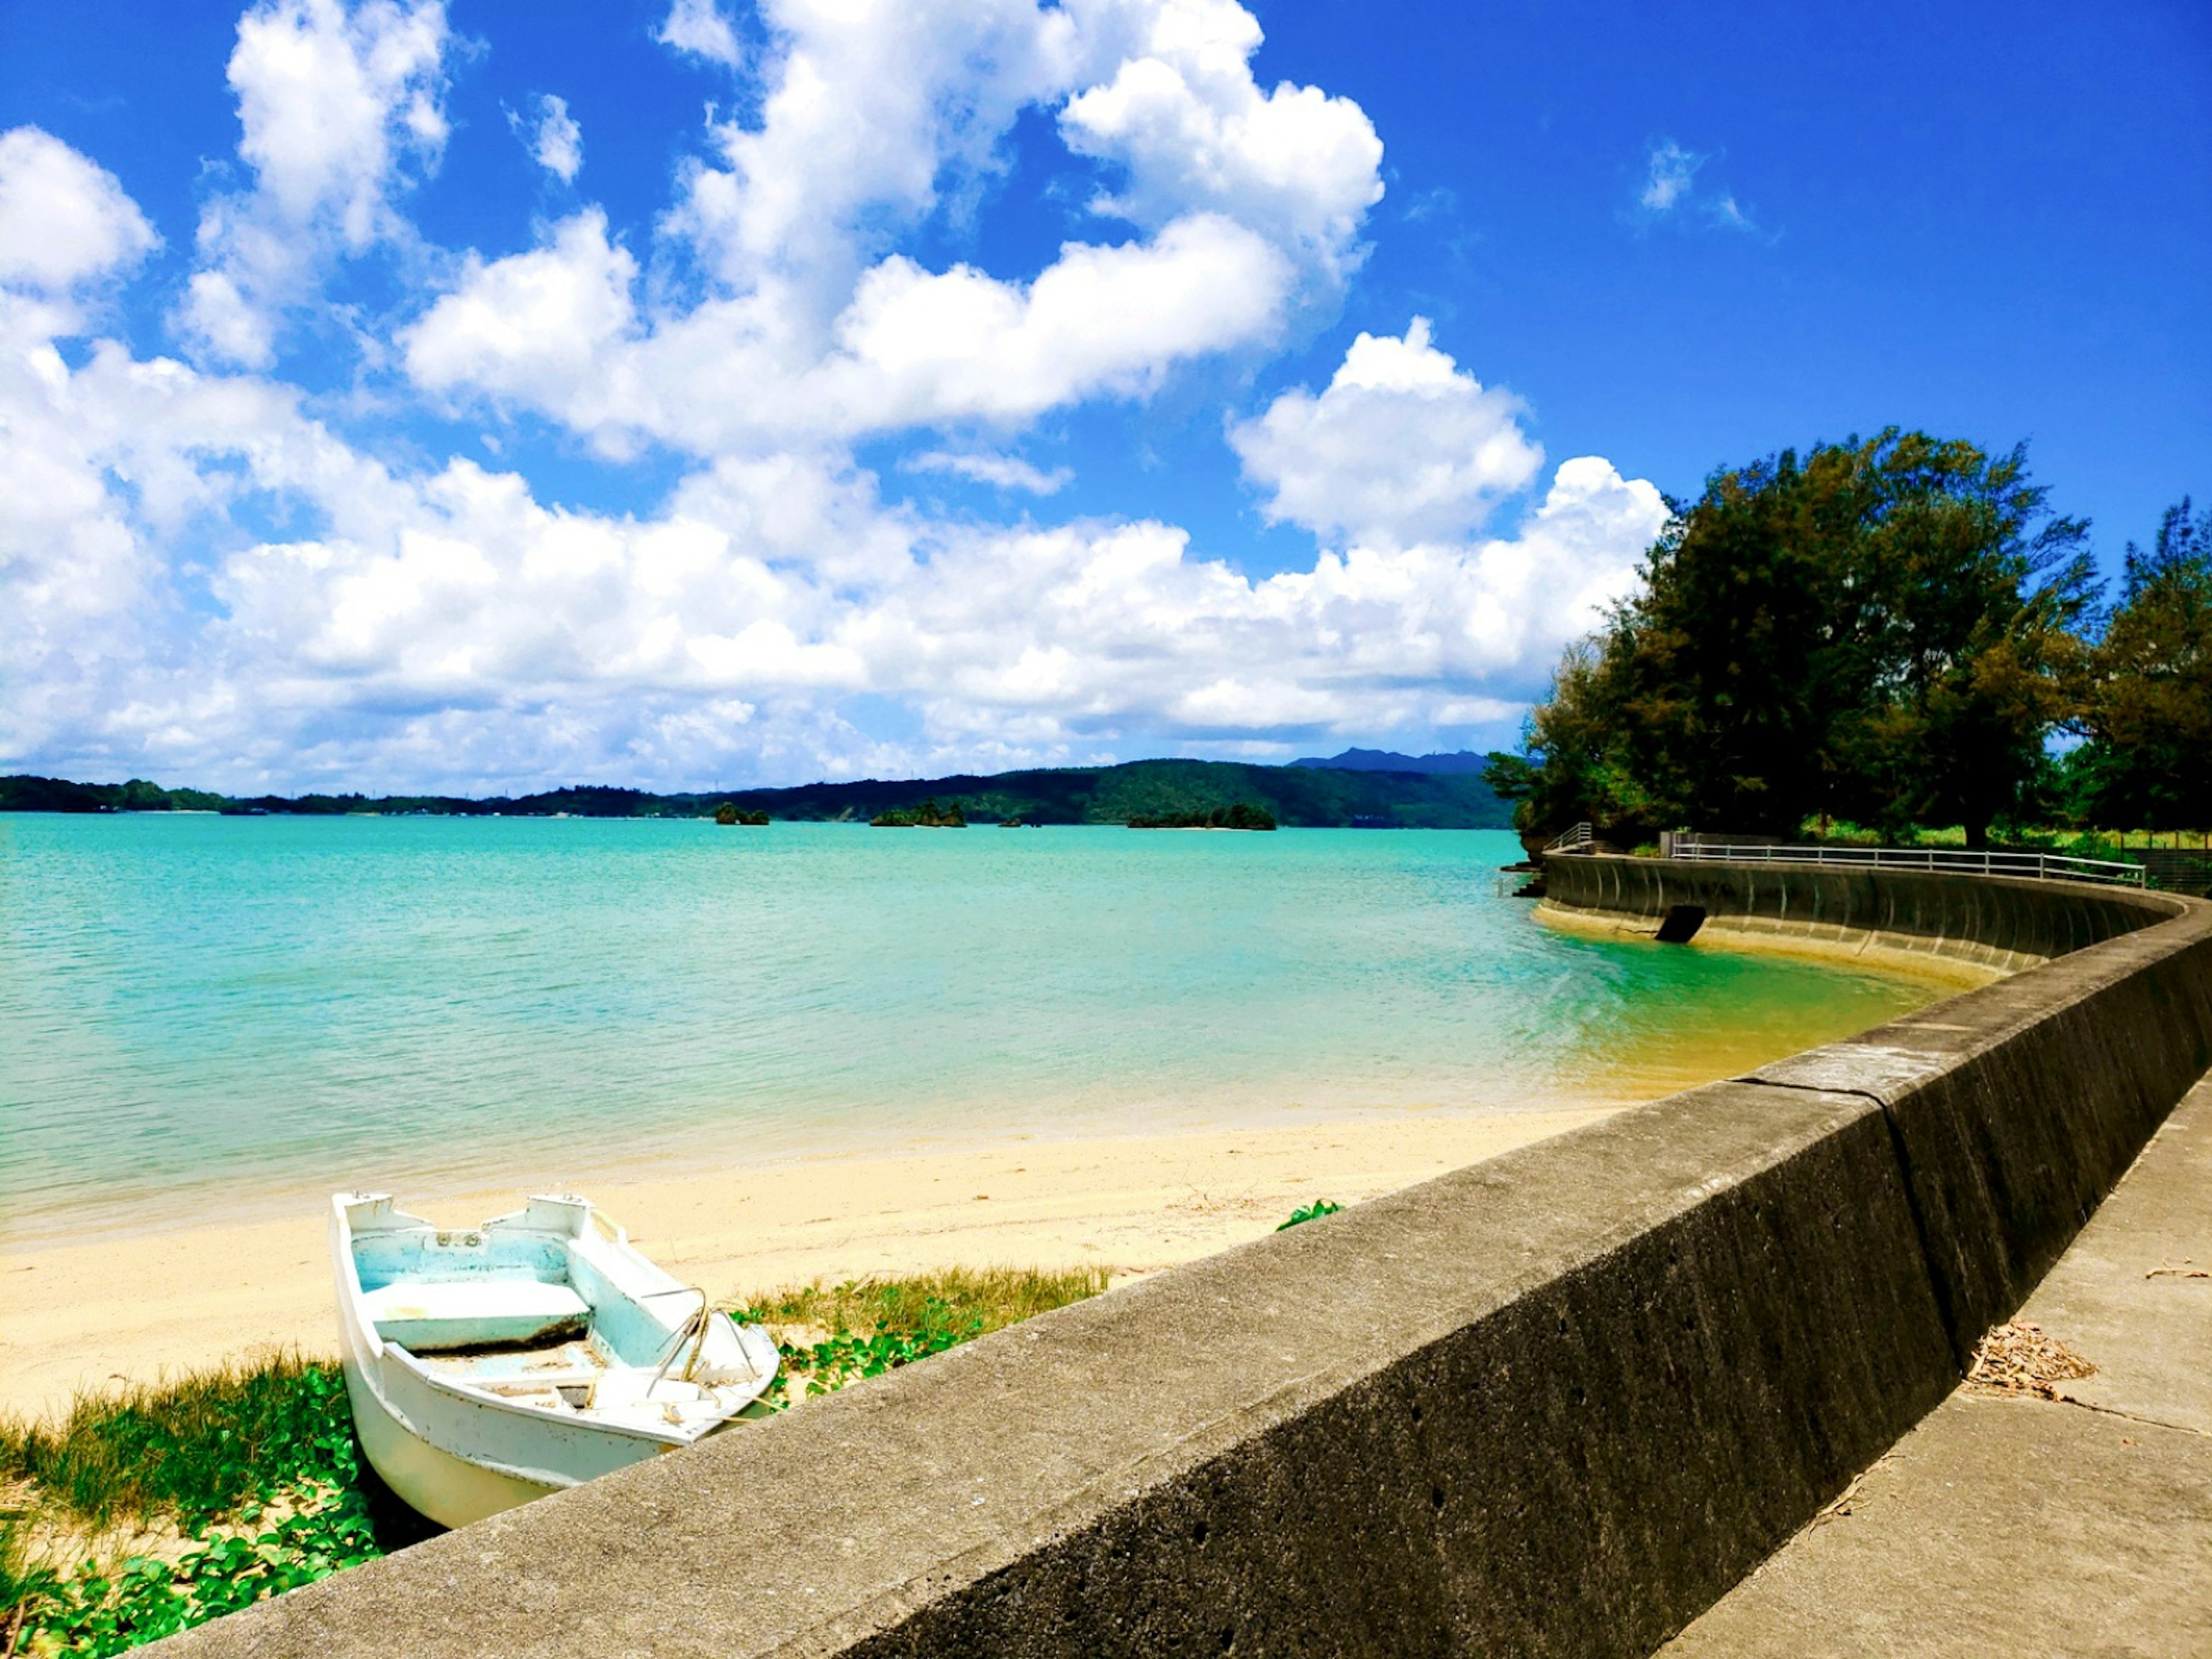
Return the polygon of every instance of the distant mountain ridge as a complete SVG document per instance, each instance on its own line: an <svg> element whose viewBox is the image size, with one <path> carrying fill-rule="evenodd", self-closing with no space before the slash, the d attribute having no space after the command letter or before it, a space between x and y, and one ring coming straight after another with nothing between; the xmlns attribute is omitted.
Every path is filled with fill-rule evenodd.
<svg viewBox="0 0 2212 1659"><path fill-rule="evenodd" d="M1333 757L1302 757L1285 763L1292 767L1367 772L1395 772L1424 775L1479 775L1487 763L1487 755L1468 750L1435 753L1414 757L1392 751L1352 747Z"/></svg>
<svg viewBox="0 0 2212 1659"><path fill-rule="evenodd" d="M931 798L948 811L957 805L973 823L1115 823L1201 814L1244 803L1264 808L1287 827L1492 829L1510 827L1511 806L1474 775L1334 767L1267 766L1194 760L1150 760L1095 768L1044 769L912 780L824 781L793 787L659 793L607 787L570 787L513 797L328 794L236 798L203 791L168 789L141 779L125 784L86 784L34 776L0 777L0 811L73 812L212 811L230 814L390 814L709 817L721 803L788 820L861 822L886 812L913 811Z"/></svg>

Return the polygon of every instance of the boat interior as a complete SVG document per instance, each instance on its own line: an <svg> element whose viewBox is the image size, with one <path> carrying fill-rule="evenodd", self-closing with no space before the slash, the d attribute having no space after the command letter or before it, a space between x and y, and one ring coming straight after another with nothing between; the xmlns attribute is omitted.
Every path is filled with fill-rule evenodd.
<svg viewBox="0 0 2212 1659"><path fill-rule="evenodd" d="M635 1255L618 1231L611 1240L594 1229L588 1205L532 1198L526 1210L470 1230L443 1230L388 1210L352 1233L351 1246L363 1313L379 1336L427 1376L452 1386L538 1409L679 1430L727 1413L716 1385L753 1382L748 1397L768 1380L732 1326L714 1319L690 1359L708 1361L696 1381L688 1380L685 1350L697 1334L687 1327L706 1302L702 1291L673 1280Z"/></svg>

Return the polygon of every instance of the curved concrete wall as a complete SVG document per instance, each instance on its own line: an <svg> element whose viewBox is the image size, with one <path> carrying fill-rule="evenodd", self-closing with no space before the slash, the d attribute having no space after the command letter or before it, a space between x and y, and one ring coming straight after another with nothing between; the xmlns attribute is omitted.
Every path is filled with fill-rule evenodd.
<svg viewBox="0 0 2212 1659"><path fill-rule="evenodd" d="M1545 864L1548 902L1574 910L1654 923L1675 904L1698 904L1721 927L1747 933L1856 947L1865 945L1963 960L2009 972L2081 950L2179 912L2179 903L2162 895L2095 885L1852 866L1715 862L1592 856L1551 858Z"/></svg>
<svg viewBox="0 0 2212 1659"><path fill-rule="evenodd" d="M1042 1317L787 1415L455 1533L173 1640L177 1655L680 1655L1644 1654L1718 1596L1954 1386L1962 1347L2033 1282L2212 1054L2212 907L2056 886L1942 893L1850 872L1852 910L1945 932L1992 916L2007 951L2095 935L2082 950L1856 1038L1666 1101ZM1834 908L1833 872L1696 868L1703 903ZM1679 891L1624 860L1553 860L1553 895L1588 892L1626 912Z"/></svg>
<svg viewBox="0 0 2212 1659"><path fill-rule="evenodd" d="M1723 865L1591 856L1547 861L1548 902L1656 923L1673 904L1700 903L1716 918L1844 944L1863 935L1986 962L1999 952L2048 964L1861 1035L1759 1069L1745 1080L1761 1085L1847 1090L1884 1107L1925 1237L1931 1279L1961 1359L1983 1331L2015 1308L2115 1182L2175 1102L2212 1064L2212 916L2200 902L2158 893L2071 884L1785 865Z"/></svg>

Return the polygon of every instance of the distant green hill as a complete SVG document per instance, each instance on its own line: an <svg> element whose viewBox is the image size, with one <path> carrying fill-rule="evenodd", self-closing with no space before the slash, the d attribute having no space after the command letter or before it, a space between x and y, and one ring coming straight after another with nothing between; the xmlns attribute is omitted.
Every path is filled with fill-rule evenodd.
<svg viewBox="0 0 2212 1659"><path fill-rule="evenodd" d="M1151 760L1107 767L1023 770L992 775L963 775L919 781L864 781L733 793L727 799L786 819L865 819L888 810L910 810L929 797L959 803L971 821L993 821L1013 817L1039 823L1126 823L1133 818L1174 818L1245 803L1263 807L1285 826L1307 827L1508 828L1512 808L1476 777L1262 766L1193 760Z"/></svg>
<svg viewBox="0 0 2212 1659"><path fill-rule="evenodd" d="M1263 808L1286 827L1508 828L1512 809L1475 776L1153 759L1108 767L1040 769L915 780L823 782L793 787L660 794L620 788L574 787L514 797L367 796L356 793L237 798L186 789L167 789L143 780L103 786L33 776L0 777L0 811L96 811L198 810L230 813L331 814L357 812L594 817L710 817L723 802L785 820L865 822L886 812L913 812L930 798L980 823L1014 817L1036 823L1115 823L1202 815L1243 802Z"/></svg>

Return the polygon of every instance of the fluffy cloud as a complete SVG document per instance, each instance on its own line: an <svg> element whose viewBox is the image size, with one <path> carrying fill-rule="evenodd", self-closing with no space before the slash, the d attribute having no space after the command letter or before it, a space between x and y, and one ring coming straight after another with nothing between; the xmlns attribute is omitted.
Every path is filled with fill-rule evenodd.
<svg viewBox="0 0 2212 1659"><path fill-rule="evenodd" d="M1285 82L1263 94L1251 76L1248 62L1262 38L1256 19L1231 0L1187 0L1155 9L1111 78L1077 93L1060 111L1060 126L1072 149L1121 167L1127 187L1098 198L1097 209L1152 227L1195 210L1226 213L1264 232L1334 276L1341 276L1354 258L1357 234L1367 210L1382 198L1381 143L1364 111L1350 100Z"/></svg>
<svg viewBox="0 0 2212 1659"><path fill-rule="evenodd" d="M714 0L674 0L668 15L654 35L655 40L679 52L736 70L743 61L733 28Z"/></svg>
<svg viewBox="0 0 2212 1659"><path fill-rule="evenodd" d="M231 784L519 786L562 777L670 784L1093 758L1163 745L1254 754L1313 738L1436 731L1503 718L1626 580L1664 516L1656 491L1594 457L1565 461L1531 502L1541 459L1512 399L1458 368L1418 318L1400 338L1360 334L1325 388L1288 392L1228 432L1269 514L1321 538L1310 566L1260 580L1152 514L1046 518L1073 474L1018 459L1031 427L1100 398L1143 398L1209 355L1261 356L1356 276L1366 214L1381 193L1379 142L1358 106L1316 88L1256 82L1257 24L1230 0L770 0L746 116L713 123L658 225L619 231L594 204L539 228L520 252L423 249L402 208L442 146L447 21L431 1L264 0L245 15L230 67L252 185L210 200L179 321L198 366L104 341L57 347L87 322L70 291L131 266L154 236L111 175L41 133L0 139L0 760ZM681 471L663 497L626 514L560 505L532 477L445 453L434 422L388 447L348 437L349 404L313 399L272 374L283 319L349 258L383 248L441 279L434 295L390 323L362 323L379 410L532 411L617 461L657 443ZM919 257L912 231L948 224L1004 170L1006 137L1024 109L1046 114L1098 195L1080 232L1028 271ZM887 503L855 450L865 440L891 465L1031 496L1010 523ZM739 68L726 15L682 0L659 33L678 51ZM575 177L580 140L564 103L546 97L517 126L549 171ZM906 709L896 742L867 729L885 703ZM1518 526L1485 530L1517 497Z"/></svg>
<svg viewBox="0 0 2212 1659"><path fill-rule="evenodd" d="M228 70L244 131L238 153L255 174L252 191L216 198L204 211L197 238L203 266L192 277L179 319L185 333L214 359L259 368L272 363L282 313L307 298L320 263L337 254L361 254L379 241L410 234L393 203L416 168L434 165L448 136L442 108L443 58L450 40L441 0L364 0L349 10L338 0L264 0L243 16Z"/></svg>
<svg viewBox="0 0 2212 1659"><path fill-rule="evenodd" d="M631 272L588 216L551 229L539 247L496 261L469 260L460 282L406 336L406 362L420 385L457 404L474 396L550 415L617 454L650 437L704 455L793 431L811 441L967 422L1012 425L1094 396L1144 397L1191 359L1267 346L1310 289L1332 290L1357 260L1358 227L1380 191L1380 143L1358 106L1306 87L1261 91L1249 72L1258 25L1228 0L1094 0L1046 9L1028 0L778 0L763 9L772 40L758 120L714 125L714 155L689 167L663 234L696 254L713 282L695 305L646 314L606 305ZM1052 264L1024 282L962 264L933 270L884 246L997 168L999 149L1024 107L1055 105L1070 149L1116 170L1125 184L1096 205L1138 226L1134 240L1069 240ZM589 297L591 361L501 321L514 290ZM709 390L745 386L737 401Z"/></svg>
<svg viewBox="0 0 2212 1659"><path fill-rule="evenodd" d="M1030 283L1006 282L964 264L938 272L893 254L861 277L819 354L797 353L770 301L720 300L655 325L633 308L635 259L609 240L604 214L591 209L555 228L545 246L488 264L471 260L459 283L402 335L406 368L422 387L461 401L472 395L548 413L620 455L641 434L702 454L796 438L816 441L973 421L1015 425L1090 396L1142 396L1182 362L1273 338L1295 280L1288 262L1272 243L1236 222L1212 214L1175 222L1152 240L1104 246L1072 242Z"/></svg>
<svg viewBox="0 0 2212 1659"><path fill-rule="evenodd" d="M159 243L154 230L113 175L40 129L25 125L0 134L0 283L56 295L138 261Z"/></svg>
<svg viewBox="0 0 2212 1659"><path fill-rule="evenodd" d="M1498 501L1522 489L1536 473L1542 453L1517 425L1518 403L1507 394L1484 387L1431 344L1429 322L1416 317L1402 337L1358 335L1328 387L1318 397L1302 388L1285 392L1258 418L1231 426L1229 436L1249 478L1264 488L1269 519L1295 522L1322 536L1392 546L1459 537L1479 526Z"/></svg>
<svg viewBox="0 0 2212 1659"><path fill-rule="evenodd" d="M1010 423L1097 393L1133 394L1157 383L1178 361L1267 337L1277 325L1291 279L1279 254L1267 240L1234 221L1206 214L1174 222L1152 240L1105 246L1073 243L1030 284L1006 283L966 265L936 274L896 256L871 271L836 325L837 349L817 378L836 427L852 433L884 426L935 425L967 417Z"/></svg>
<svg viewBox="0 0 2212 1659"><path fill-rule="evenodd" d="M563 98L548 94L538 99L538 119L526 128L519 115L509 115L519 133L523 133L532 156L540 166L565 183L573 183L583 163L581 125L573 118Z"/></svg>
<svg viewBox="0 0 2212 1659"><path fill-rule="evenodd" d="M692 241L732 292L750 292L776 283L793 283L791 325L804 325L811 298L817 325L838 307L867 259L937 208L948 185L957 187L991 167L997 147L1024 106L1059 94L1070 75L1075 25L1070 15L1024 0L769 0L761 11L772 39L757 125L732 118L712 129L717 155L690 169L670 228Z"/></svg>
<svg viewBox="0 0 2212 1659"><path fill-rule="evenodd" d="M638 273L635 259L610 240L605 213L593 207L559 224L546 246L489 264L471 257L456 289L401 336L407 371L422 387L438 392L462 388L569 413L578 425L601 425L609 418L600 409L609 392L599 368L610 346L628 336L635 324L630 290Z"/></svg>

